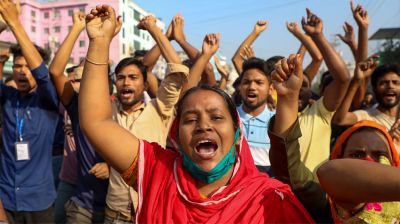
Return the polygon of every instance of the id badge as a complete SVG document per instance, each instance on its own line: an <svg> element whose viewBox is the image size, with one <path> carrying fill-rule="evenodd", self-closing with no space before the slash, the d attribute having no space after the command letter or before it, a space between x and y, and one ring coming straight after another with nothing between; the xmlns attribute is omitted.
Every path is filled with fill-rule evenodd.
<svg viewBox="0 0 400 224"><path fill-rule="evenodd" d="M29 150L29 146L28 142L17 142L15 143L16 157L17 161L29 160L30 158Z"/></svg>

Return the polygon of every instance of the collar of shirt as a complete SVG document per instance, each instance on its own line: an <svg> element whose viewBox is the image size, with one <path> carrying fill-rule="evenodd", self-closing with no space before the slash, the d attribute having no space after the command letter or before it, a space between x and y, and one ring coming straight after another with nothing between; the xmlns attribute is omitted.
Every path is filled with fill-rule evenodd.
<svg viewBox="0 0 400 224"><path fill-rule="evenodd" d="M138 114L138 112L144 111L142 110L145 108L146 104L144 103L143 103L138 107L134 109L131 113L129 113L124 110L123 111L122 104L117 101L118 108L118 112L122 115L126 116L130 116Z"/></svg>
<svg viewBox="0 0 400 224"><path fill-rule="evenodd" d="M265 108L262 113L257 116L253 117L253 116L245 112L243 108L243 104L237 108L237 109L239 113L240 117L242 121L247 121L253 118L254 118L259 121L265 123L267 123L269 120L274 114L274 112L271 112L266 105Z"/></svg>

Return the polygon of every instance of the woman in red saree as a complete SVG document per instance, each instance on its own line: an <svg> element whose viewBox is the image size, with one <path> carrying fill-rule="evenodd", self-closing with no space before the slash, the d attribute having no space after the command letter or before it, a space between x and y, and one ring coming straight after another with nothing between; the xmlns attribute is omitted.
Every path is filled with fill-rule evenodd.
<svg viewBox="0 0 400 224"><path fill-rule="evenodd" d="M240 133L238 116L231 98L220 90L212 87L201 87L192 89L186 93L179 104L178 113L178 134L180 148L175 151L168 151L155 144L140 140L112 121L107 89L107 71L102 62L107 61L110 43L115 31L115 12L110 6L102 5L95 8L87 17L87 31L90 39L80 96L79 109L82 129L100 154L117 170L121 172L128 183L137 188L139 195L139 205L136 219L138 223L300 223L312 223L313 221L294 195L288 186L257 171L250 154L248 144ZM150 18L140 22L152 34L161 32ZM168 49L172 48L164 35L160 35L166 45L159 47Z"/></svg>

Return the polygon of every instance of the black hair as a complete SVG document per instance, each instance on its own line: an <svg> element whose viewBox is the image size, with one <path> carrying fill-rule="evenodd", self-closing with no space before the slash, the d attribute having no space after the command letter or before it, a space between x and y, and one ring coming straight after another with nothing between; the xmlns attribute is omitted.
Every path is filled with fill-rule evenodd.
<svg viewBox="0 0 400 224"><path fill-rule="evenodd" d="M267 72L268 70L268 74L271 74L272 72L275 68L275 64L280 61L280 60L284 58L283 56L273 56L269 58L265 61Z"/></svg>
<svg viewBox="0 0 400 224"><path fill-rule="evenodd" d="M133 57L135 58L140 57L144 57L148 52L148 50L136 50L134 53Z"/></svg>
<svg viewBox="0 0 400 224"><path fill-rule="evenodd" d="M219 88L205 84L200 85L192 88L186 91L185 93L179 101L177 105L177 119L179 120L181 115L183 104L186 98L190 95L200 90L207 90L212 91L223 97L224 101L225 102L231 117L233 121L233 125L235 129L238 128L239 115L238 115L235 104L234 103L229 95Z"/></svg>
<svg viewBox="0 0 400 224"><path fill-rule="evenodd" d="M190 69L192 68L194 64L192 60L188 59L184 59L186 60L182 61L182 64L186 66Z"/></svg>
<svg viewBox="0 0 400 224"><path fill-rule="evenodd" d="M235 89L238 88L241 82L243 76L241 75L237 78L236 79L233 83L232 85Z"/></svg>
<svg viewBox="0 0 400 224"><path fill-rule="evenodd" d="M327 71L323 73L321 77L320 87L321 93L322 95L322 91L324 91L327 86L333 81L333 77L332 76L329 72L330 71Z"/></svg>
<svg viewBox="0 0 400 224"><path fill-rule="evenodd" d="M74 72L75 69L79 67L79 65L74 65L76 66L72 66L66 69L67 74L68 73L70 73Z"/></svg>
<svg viewBox="0 0 400 224"><path fill-rule="evenodd" d="M372 74L371 77L371 84L373 88L374 89L375 89L377 85L378 79L387 74L391 72L395 73L400 76L400 66L393 64L385 64L387 65L382 65L378 66Z"/></svg>
<svg viewBox="0 0 400 224"><path fill-rule="evenodd" d="M146 67L143 63L143 62L133 57L128 57L123 59L117 64L117 65L115 69L115 75L116 75L124 68L130 65L136 65L142 73L144 82L147 82L147 71Z"/></svg>
<svg viewBox="0 0 400 224"><path fill-rule="evenodd" d="M254 57L244 61L243 64L242 68L242 72L241 76L243 76L245 72L251 69L256 69L260 70L267 78L269 82L270 80L270 72L268 69L264 60L259 58Z"/></svg>
<svg viewBox="0 0 400 224"><path fill-rule="evenodd" d="M19 44L15 44L10 47L10 51L13 55L14 61L15 59L16 58L21 56L24 57L21 47ZM50 52L34 44L34 45L36 49L39 53L42 58L43 61L47 64L50 58L50 56L49 58Z"/></svg>

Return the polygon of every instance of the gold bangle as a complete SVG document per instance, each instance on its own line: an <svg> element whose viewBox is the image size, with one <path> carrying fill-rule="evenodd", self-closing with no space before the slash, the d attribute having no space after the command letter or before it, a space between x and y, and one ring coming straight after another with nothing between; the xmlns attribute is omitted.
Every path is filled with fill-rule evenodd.
<svg viewBox="0 0 400 224"><path fill-rule="evenodd" d="M108 63L100 63L89 60L86 56L85 60L90 63L96 65L108 65Z"/></svg>

